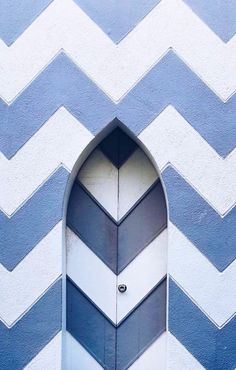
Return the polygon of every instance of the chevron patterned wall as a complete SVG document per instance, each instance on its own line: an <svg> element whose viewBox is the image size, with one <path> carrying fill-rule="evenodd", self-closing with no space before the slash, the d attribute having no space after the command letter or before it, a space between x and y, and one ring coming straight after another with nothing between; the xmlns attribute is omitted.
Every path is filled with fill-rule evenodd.
<svg viewBox="0 0 236 370"><path fill-rule="evenodd" d="M69 189L80 164L96 145L101 131L119 124L126 128L148 154L161 174L167 197L168 209L168 274L167 370L234 370L236 366L236 297L234 288L236 283L236 151L236 102L234 94L236 90L236 4L234 0L145 0L114 1L66 0L1 0L0 5L0 199L1 214L0 219L1 293L0 370L61 370L64 314L62 309L65 305L62 289L65 283L65 229L66 211ZM80 354L77 344L71 339L71 346ZM90 357L91 369L95 369L94 359ZM76 238L72 231L70 238Z"/></svg>

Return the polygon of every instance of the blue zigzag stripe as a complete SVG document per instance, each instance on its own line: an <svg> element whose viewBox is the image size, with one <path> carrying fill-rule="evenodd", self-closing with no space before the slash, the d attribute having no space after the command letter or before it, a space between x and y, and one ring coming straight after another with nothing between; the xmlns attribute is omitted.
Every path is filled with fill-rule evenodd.
<svg viewBox="0 0 236 370"><path fill-rule="evenodd" d="M166 323L166 279L160 283L122 323L117 327L109 321L99 309L85 296L81 290L77 287L67 278L67 329L73 336L78 341L83 345L86 349L105 369L114 370L125 370L144 352L147 347L165 331Z"/></svg>
<svg viewBox="0 0 236 370"><path fill-rule="evenodd" d="M228 102L224 103L178 58L174 52L170 51L131 91L123 100L119 107L119 119L123 122L133 131L138 134L168 105L174 106L185 118L218 153L223 156L227 155L235 147L236 139L236 127L235 123L236 109L236 96L233 96Z"/></svg>
<svg viewBox="0 0 236 370"><path fill-rule="evenodd" d="M22 370L38 353L61 329L61 297L61 279L55 283L33 307L24 315L22 319L15 324L10 330L2 323L0 323L0 366L1 370Z"/></svg>
<svg viewBox="0 0 236 370"><path fill-rule="evenodd" d="M111 2L104 0L99 2L99 7L96 2L84 0L74 0L103 30L113 41L117 43L129 33L161 0L147 0L141 3L136 0L131 0L127 3ZM6 0L2 0L0 4L0 36L8 45L12 44L53 0L37 0L37 2L30 0L23 0L25 1L15 0L14 2ZM200 18L210 26L214 32L226 42L236 33L236 21L235 16L236 8L235 1L231 0L223 3L221 0L184 0Z"/></svg>
<svg viewBox="0 0 236 370"><path fill-rule="evenodd" d="M218 270L223 271L236 257L236 232L236 207L233 208L229 214L222 218L207 203L174 169L169 166L162 174L167 191L169 207L169 215L170 219L198 248L217 268Z"/></svg>
<svg viewBox="0 0 236 370"><path fill-rule="evenodd" d="M188 4L197 15L202 18L202 20L208 24L212 29L223 41L227 42L236 32L236 16L235 18L236 10L236 4L235 0L221 1L223 0L184 0L186 4Z"/></svg>
<svg viewBox="0 0 236 370"><path fill-rule="evenodd" d="M62 216L62 211L64 195L64 192L69 174L65 169L61 167L50 177L28 201L9 219L4 213L0 212L0 228L1 232L0 245L0 261L7 269L12 270L53 227L58 223Z"/></svg>
<svg viewBox="0 0 236 370"><path fill-rule="evenodd" d="M235 123L236 109L236 96L232 97L228 102L224 103L174 54L171 50L130 92L119 105L115 105L84 73L80 71L66 55L62 53L43 71L21 95L9 106L2 101L0 103L0 113L2 120L0 131L0 147L4 154L10 157L30 138L59 107L63 105L94 134L100 132L116 115L134 134L139 134L169 104L173 105L185 118L214 148L219 154L225 156L235 147L236 137L236 127Z"/></svg>
<svg viewBox="0 0 236 370"><path fill-rule="evenodd" d="M0 0L0 36L4 41L7 45L11 45L40 14L53 0L23 0Z"/></svg>
<svg viewBox="0 0 236 370"><path fill-rule="evenodd" d="M10 157L45 123L59 107L64 106L83 124L94 133L99 131L114 118L114 110L115 106L97 86L62 52L32 83L13 103L9 106L2 102L0 104L0 116L2 117L0 146L4 153Z"/></svg>
<svg viewBox="0 0 236 370"><path fill-rule="evenodd" d="M204 367L207 370L212 370L235 369L236 365L236 354L235 350L236 346L236 318L234 318L221 329L218 329L203 313L184 293L171 279L169 282L169 329L172 333Z"/></svg>
<svg viewBox="0 0 236 370"><path fill-rule="evenodd" d="M116 44L129 33L161 0L146 0L142 2L138 0L130 0L126 2L103 0L98 2L94 1L82 0L74 0L101 28Z"/></svg>

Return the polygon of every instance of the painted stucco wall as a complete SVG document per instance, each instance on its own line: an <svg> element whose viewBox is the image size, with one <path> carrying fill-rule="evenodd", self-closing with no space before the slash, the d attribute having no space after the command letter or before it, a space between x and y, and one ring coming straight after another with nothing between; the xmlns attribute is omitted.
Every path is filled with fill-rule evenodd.
<svg viewBox="0 0 236 370"><path fill-rule="evenodd" d="M73 178L82 162L97 143L116 123L116 116L144 149L162 175L167 197L169 212L168 272L169 276L168 307L168 370L232 370L236 368L236 320L234 316L236 309L235 287L236 283L236 211L234 207L236 196L236 106L234 94L236 90L236 5L234 0L148 0L144 1L36 0L1 0L0 5L0 206L0 298L0 370L58 370L62 368L62 347L61 332L64 327L64 294L63 290L65 271L65 219L67 202Z"/></svg>

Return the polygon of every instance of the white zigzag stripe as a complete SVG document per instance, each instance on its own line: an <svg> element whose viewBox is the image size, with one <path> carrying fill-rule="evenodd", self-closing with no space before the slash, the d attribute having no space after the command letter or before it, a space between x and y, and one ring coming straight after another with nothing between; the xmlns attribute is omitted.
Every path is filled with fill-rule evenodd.
<svg viewBox="0 0 236 370"><path fill-rule="evenodd" d="M173 48L182 59L224 100L231 96L236 90L235 66L236 62L236 37L234 37L226 44L212 31L180 0L164 0L149 13L128 36L121 41L119 45L115 45L101 29L71 0L55 0L33 23L18 39L12 46L8 47L0 41L0 94L8 102L15 98L62 48L115 102L119 100L166 52L169 48Z"/></svg>
<svg viewBox="0 0 236 370"><path fill-rule="evenodd" d="M25 370L61 370L61 333L58 333L33 359L24 369Z"/></svg>
<svg viewBox="0 0 236 370"><path fill-rule="evenodd" d="M145 352L127 369L130 370L148 370L152 369L165 370L166 368L165 358L166 348L166 342L167 336L164 332L151 346L147 348ZM68 331L67 334L67 370L101 370L103 369L99 363L83 348L79 342L78 343Z"/></svg>
<svg viewBox="0 0 236 370"><path fill-rule="evenodd" d="M169 249L168 253L169 257L168 269L169 274L174 278L179 285L190 297L218 327L222 327L236 312L236 294L232 287L236 286L236 260L226 269L222 272L219 272L197 248L171 223L169 223L168 231L169 243Z"/></svg>
<svg viewBox="0 0 236 370"><path fill-rule="evenodd" d="M16 267L13 271L10 272L0 265L0 319L9 327L15 324L16 320L20 319L23 314L34 304L61 274L62 256L61 248L62 232L62 225L60 221L37 245Z"/></svg>
<svg viewBox="0 0 236 370"><path fill-rule="evenodd" d="M168 352L168 362L167 369L170 370L184 370L182 369L191 370L203 370L205 369L187 350L171 333L168 333L168 344L167 348Z"/></svg>
<svg viewBox="0 0 236 370"><path fill-rule="evenodd" d="M151 291L166 274L167 235L167 228L136 257L117 277L103 262L100 258L95 255L80 239L74 232L67 228L67 274L75 283L113 322L118 323ZM117 284L125 282L129 288L129 295L125 297L119 296L118 305L116 308L116 300ZM96 288L99 286L104 286L103 294ZM78 261L75 265L74 261ZM155 264L152 263L155 259ZM106 297L104 300L104 294Z"/></svg>
<svg viewBox="0 0 236 370"><path fill-rule="evenodd" d="M219 214L223 215L233 207L236 201L236 195L235 191L236 183L236 150L232 151L225 160L217 154L214 150L191 126L173 107L169 106L139 135L139 138L149 151L161 170L170 162L178 171L202 196Z"/></svg>
<svg viewBox="0 0 236 370"><path fill-rule="evenodd" d="M221 158L214 150L173 107L169 106L139 135L139 139L150 152L160 170L164 169L167 164L171 163L180 173L206 200L222 216L234 206L236 199L235 189L236 185L236 149L225 159ZM60 108L45 124L17 153L11 160L7 160L4 156L0 154L0 206L4 212L10 215L43 183L58 166L63 164L70 172L83 150L94 137L91 133L68 112L64 108Z"/></svg>
<svg viewBox="0 0 236 370"><path fill-rule="evenodd" d="M10 161L0 153L0 174L1 178L0 185L0 208L10 216L58 167L62 164L71 172L75 163L87 145L94 137L91 133L70 114L64 108L60 108L44 125L18 152Z"/></svg>

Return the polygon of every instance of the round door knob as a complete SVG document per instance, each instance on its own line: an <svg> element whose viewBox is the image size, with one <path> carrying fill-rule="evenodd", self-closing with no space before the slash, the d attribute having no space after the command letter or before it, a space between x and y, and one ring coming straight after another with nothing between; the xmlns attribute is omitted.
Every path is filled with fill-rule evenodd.
<svg viewBox="0 0 236 370"><path fill-rule="evenodd" d="M124 284L119 284L118 287L119 292L122 293L126 292L127 288L128 287Z"/></svg>

